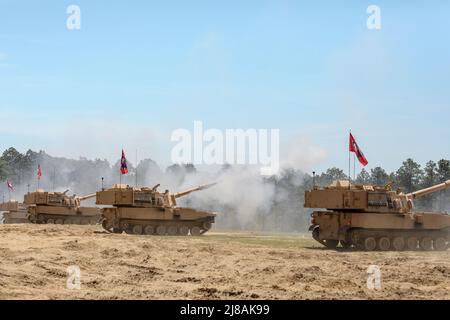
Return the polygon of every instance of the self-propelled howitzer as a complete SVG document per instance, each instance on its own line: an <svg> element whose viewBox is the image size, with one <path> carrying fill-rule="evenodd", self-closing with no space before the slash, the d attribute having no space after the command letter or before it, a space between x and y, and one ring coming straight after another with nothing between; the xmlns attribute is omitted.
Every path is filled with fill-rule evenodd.
<svg viewBox="0 0 450 320"><path fill-rule="evenodd" d="M8 224L25 223L29 223L29 221L27 217L27 206L24 204L14 200L9 201L1 203L0 206L0 212L3 212L3 223Z"/></svg>
<svg viewBox="0 0 450 320"><path fill-rule="evenodd" d="M75 195L71 196L67 195L69 190L62 192L49 192L39 189L37 191L28 193L24 195L24 203L28 205L28 218L31 223L68 224L95 224L99 223L101 219L100 208L92 207L81 207L81 201L96 197L95 194L80 197Z"/></svg>
<svg viewBox="0 0 450 320"><path fill-rule="evenodd" d="M310 228L314 239L327 247L337 248L339 241L344 249L353 246L360 249L369 250L418 250L445 250L449 247L450 235L450 216L445 213L416 211L413 200L450 187L450 180L436 185L410 193L404 193L399 190L392 190L389 185L383 187L370 185L354 185L346 181L336 181L324 188L315 187L311 190L305 192L305 207L312 208L325 208L326 210L312 212L312 224Z"/></svg>
<svg viewBox="0 0 450 320"><path fill-rule="evenodd" d="M203 190L212 186L214 184L201 186L181 192L175 193L170 193L167 189L164 193L158 191L159 184L151 188L147 187L132 187L128 185L116 184L111 188L97 192L96 200L96 204L109 205L114 207L106 207L102 209L103 220L102 225L108 231L116 233L121 233L124 231L131 234L162 235L186 235L190 234L196 236L207 232L211 227L215 219L216 213L207 211L202 211L187 207L178 207L176 199L189 194L193 192Z"/></svg>

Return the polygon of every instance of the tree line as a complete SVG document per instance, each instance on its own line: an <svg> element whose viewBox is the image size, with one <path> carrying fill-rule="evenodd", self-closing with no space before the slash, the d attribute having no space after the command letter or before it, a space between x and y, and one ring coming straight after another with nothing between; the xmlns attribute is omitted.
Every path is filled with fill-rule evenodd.
<svg viewBox="0 0 450 320"><path fill-rule="evenodd" d="M264 178L259 177L240 179L238 171L235 185L230 186L241 197L231 196L217 191L217 197L204 199L204 192L198 198L194 195L181 200L182 204L227 213L217 217L217 225L224 228L236 228L277 231L294 231L305 230L309 224L311 209L303 208L304 192L313 186L313 175L290 168L285 168L278 175ZM69 188L71 193L80 195L93 193L103 187L107 187L119 182L120 160L113 164L104 159L89 160L83 157L77 160L51 156L42 151L35 152L31 150L21 154L14 148L9 148L3 152L0 158L0 190L4 197L8 193L5 181L10 180L16 188L17 199L29 189L35 190L37 181L37 164L43 167L43 175L40 181L40 187L49 191ZM450 160L427 161L424 167L412 159L406 159L396 171L388 172L381 167L376 167L368 171L364 169L357 175L355 183L364 184L384 185L388 184L405 192L409 192L428 187L450 179ZM143 159L134 167L132 163L128 163L129 174L120 178L123 184L153 186L160 182L163 186L175 191L197 184L202 173L197 171L195 166L191 164L180 165L174 164L163 170L152 159ZM441 211L450 210L450 191L446 190L424 197L415 203L419 209ZM348 180L347 176L342 169L334 167L316 175L314 183L324 186L335 180ZM209 176L207 180L213 181L233 173L233 166L225 165L214 175ZM242 215L245 210L253 211L250 219L242 220ZM255 197L254 202L243 205L239 199L244 202L251 198Z"/></svg>

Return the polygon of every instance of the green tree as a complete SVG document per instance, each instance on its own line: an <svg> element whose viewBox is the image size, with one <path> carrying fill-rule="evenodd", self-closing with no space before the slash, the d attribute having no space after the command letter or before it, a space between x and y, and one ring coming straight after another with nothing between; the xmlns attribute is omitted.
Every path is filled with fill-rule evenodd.
<svg viewBox="0 0 450 320"><path fill-rule="evenodd" d="M423 175L421 183L420 183L422 188L426 188L431 186L437 183L438 179L437 172L437 166L435 162L430 160L426 164L423 171ZM424 210L433 210L433 203L436 198L436 194L430 194L423 198L417 199L415 202L416 207L420 208Z"/></svg>
<svg viewBox="0 0 450 320"><path fill-rule="evenodd" d="M420 165L412 159L408 158L397 171L396 175L398 184L400 188L401 188L406 192L411 192L419 188L421 180L423 173Z"/></svg>
<svg viewBox="0 0 450 320"><path fill-rule="evenodd" d="M388 175L384 169L380 167L376 167L372 169L371 170L370 179L372 184L377 185L381 185L379 186L385 185L387 184L389 180L389 176Z"/></svg>
<svg viewBox="0 0 450 320"><path fill-rule="evenodd" d="M345 175L344 171L336 167L333 167L328 169L325 173L323 173L320 175L318 180L321 185L327 185L331 183L332 181L337 180L347 180L349 176Z"/></svg>
<svg viewBox="0 0 450 320"><path fill-rule="evenodd" d="M359 184L370 184L371 182L371 177L369 173L363 168L359 174L358 175L356 181Z"/></svg>
<svg viewBox="0 0 450 320"><path fill-rule="evenodd" d="M449 179L450 179L450 160L449 160L442 159L438 161L437 166L437 177L439 182L443 182Z"/></svg>
<svg viewBox="0 0 450 320"><path fill-rule="evenodd" d="M429 187L437 183L438 181L437 164L433 161L428 161L425 166L424 168L424 172L422 182L421 184L423 188Z"/></svg>
<svg viewBox="0 0 450 320"><path fill-rule="evenodd" d="M6 180L8 176L8 168L6 162L0 158L0 182L2 182Z"/></svg>
<svg viewBox="0 0 450 320"><path fill-rule="evenodd" d="M437 178L438 182L442 182L446 181L450 179L450 161L448 160L442 159L438 161L437 166ZM437 210L447 210L449 209L450 197L450 190L446 189L448 190L443 190L434 195L435 199L437 199L436 206L437 204Z"/></svg>

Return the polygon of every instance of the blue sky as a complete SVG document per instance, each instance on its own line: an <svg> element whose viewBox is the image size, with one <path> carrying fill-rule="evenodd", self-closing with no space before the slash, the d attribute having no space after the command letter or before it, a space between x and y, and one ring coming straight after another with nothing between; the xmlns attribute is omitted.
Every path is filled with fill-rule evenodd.
<svg viewBox="0 0 450 320"><path fill-rule="evenodd" d="M279 128L282 142L294 146L296 139L307 140L309 147L304 151L324 150L326 155L312 166L321 171L330 166L347 167L347 140L350 127L369 160L369 168L380 165L390 170L397 169L405 158L411 157L422 163L430 159L450 158L450 18L450 3L446 1L378 1L374 2L360 1L188 1L0 1L0 89L1 133L0 150L15 145L19 150L42 149L59 156L115 159L120 156L120 148L139 151L140 157L151 157L161 162L168 162L171 148L170 133L177 128L192 129L194 120L203 120L205 128ZM81 30L66 29L66 9L71 3L81 7ZM371 3L381 7L381 30L368 30L366 9Z"/></svg>

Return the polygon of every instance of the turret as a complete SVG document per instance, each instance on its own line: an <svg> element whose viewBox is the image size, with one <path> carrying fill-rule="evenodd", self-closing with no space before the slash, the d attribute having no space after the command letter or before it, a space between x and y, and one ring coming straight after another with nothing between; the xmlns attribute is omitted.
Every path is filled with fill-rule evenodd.
<svg viewBox="0 0 450 320"><path fill-rule="evenodd" d="M431 193L450 188L450 180L428 188L422 189L411 193L405 194L399 191L392 191L390 186L383 187L368 185L351 185L342 181L335 181L328 186L321 188L315 187L313 190L305 191L305 200L304 207L311 208L322 208L334 211L351 212L392 213L400 213L405 214L413 212L414 206L413 199L425 196Z"/></svg>
<svg viewBox="0 0 450 320"><path fill-rule="evenodd" d="M79 207L81 201L91 198L95 197L95 194L90 194L86 196L79 197L75 196L69 196L67 195L69 188L63 192L47 192L40 189L35 192L30 192L24 195L24 203L28 205L41 205L54 206L75 207Z"/></svg>
<svg viewBox="0 0 450 320"><path fill-rule="evenodd" d="M110 205L124 207L175 207L177 204L176 199L180 197L185 196L193 192L203 190L215 185L215 183L213 184L203 185L177 193L171 193L167 190L164 192L157 191L159 184L151 188L147 187L136 188L126 185L115 185L111 188L96 192L96 204L101 205Z"/></svg>

